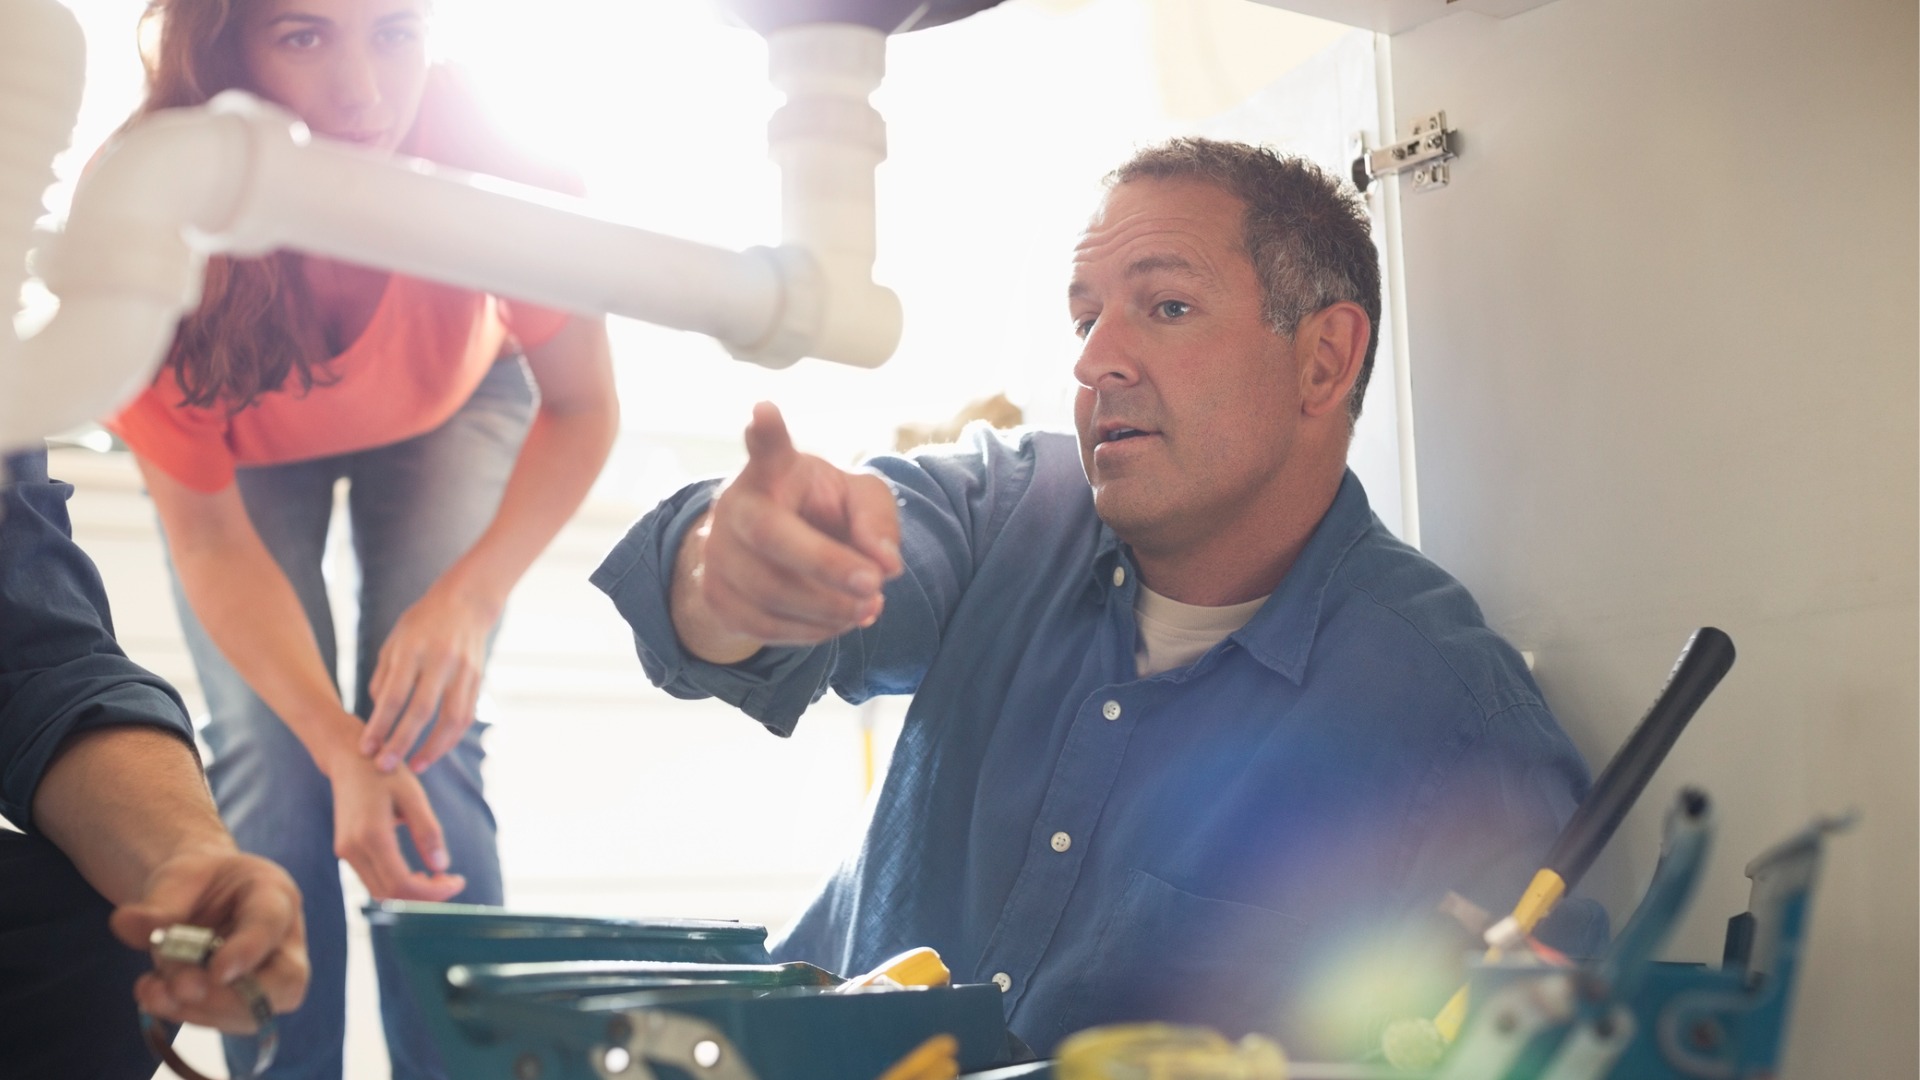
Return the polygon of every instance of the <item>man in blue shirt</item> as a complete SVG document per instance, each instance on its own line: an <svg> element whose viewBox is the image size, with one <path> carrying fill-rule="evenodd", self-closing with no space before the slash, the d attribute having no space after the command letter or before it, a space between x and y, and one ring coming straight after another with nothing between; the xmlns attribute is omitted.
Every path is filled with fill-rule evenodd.
<svg viewBox="0 0 1920 1080"><path fill-rule="evenodd" d="M287 873L268 861L240 853L218 818L197 761L186 711L172 688L128 659L114 641L104 590L93 564L71 540L64 503L72 488L47 478L45 452L35 451L0 460L0 814L26 831L0 830L0 1077L150 1077L158 1067L136 1024L136 1005L157 1016L248 1032L253 1024L245 1002L226 984L250 972L277 1012L293 1009L303 996L308 973L299 895ZM146 951L150 931L182 921L213 928L225 939L204 971L179 965L156 973Z"/></svg>
<svg viewBox="0 0 1920 1080"><path fill-rule="evenodd" d="M1344 458L1372 359L1380 292L1376 254L1358 198L1312 166L1239 144L1181 139L1143 152L1117 171L1075 254L1068 308L1079 339L1077 436L973 430L959 444L846 472L793 450L776 410L760 405L746 434L750 463L728 484L689 487L639 522L594 576L631 624L649 677L677 696L720 696L782 735L829 687L853 702L881 692L915 694L863 844L776 946L776 955L857 971L914 944L937 947L960 980L998 983L1013 1030L1042 1052L1086 1025L1152 1018L1276 1032L1296 1051L1354 1050L1382 1015L1426 1013L1444 1001L1447 977L1412 978L1433 910L1451 891L1493 912L1511 907L1589 780L1516 652L1489 629L1464 588L1381 526ZM1606 932L1595 908L1571 905L1559 940L1592 949Z"/></svg>

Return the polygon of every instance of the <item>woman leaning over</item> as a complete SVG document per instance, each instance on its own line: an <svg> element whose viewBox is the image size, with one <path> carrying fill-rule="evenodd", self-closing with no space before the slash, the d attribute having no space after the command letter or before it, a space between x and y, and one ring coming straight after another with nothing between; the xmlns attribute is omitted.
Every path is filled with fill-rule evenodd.
<svg viewBox="0 0 1920 1080"><path fill-rule="evenodd" d="M212 260L200 309L183 322L160 376L110 425L136 453L165 532L185 631L211 711L209 777L223 816L243 848L282 863L302 887L314 976L305 1006L284 1020L276 1077L341 1076L346 926L336 858L346 858L374 897L500 903L494 820L482 790L475 702L492 635L510 589L583 499L608 452L618 423L603 322L342 263L281 252L258 261ZM199 103L230 86L246 89L293 111L317 135L554 188L572 184L515 156L486 130L468 94L427 56L428 0L152 0L148 95L138 114ZM358 576L353 711L344 708L336 685L336 645L321 564L336 483L344 479ZM383 1018L396 1078L442 1073L393 958L377 952Z"/></svg>

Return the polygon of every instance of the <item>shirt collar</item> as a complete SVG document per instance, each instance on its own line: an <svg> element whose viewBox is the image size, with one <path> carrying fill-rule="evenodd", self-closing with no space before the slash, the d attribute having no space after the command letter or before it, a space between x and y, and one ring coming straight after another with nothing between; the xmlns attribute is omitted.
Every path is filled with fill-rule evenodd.
<svg viewBox="0 0 1920 1080"><path fill-rule="evenodd" d="M1359 479L1348 469L1334 499L1291 568L1267 602L1246 625L1229 636L1247 650L1252 658L1297 684L1302 681L1319 626L1323 599L1348 551L1371 527L1373 518L1368 499ZM1129 586L1138 573L1130 554L1112 530L1103 524L1092 567L1097 586L1110 584L1115 566L1126 566ZM1123 597L1131 605L1131 589Z"/></svg>

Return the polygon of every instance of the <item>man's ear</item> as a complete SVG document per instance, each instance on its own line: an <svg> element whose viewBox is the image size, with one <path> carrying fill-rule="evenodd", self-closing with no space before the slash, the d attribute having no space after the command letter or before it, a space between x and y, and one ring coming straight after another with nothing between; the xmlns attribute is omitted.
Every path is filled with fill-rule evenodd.
<svg viewBox="0 0 1920 1080"><path fill-rule="evenodd" d="M1370 322L1362 307L1350 301L1341 301L1313 313L1301 321L1294 338L1300 369L1302 409L1307 416L1320 416L1336 410L1344 411L1348 394L1362 367L1371 336Z"/></svg>

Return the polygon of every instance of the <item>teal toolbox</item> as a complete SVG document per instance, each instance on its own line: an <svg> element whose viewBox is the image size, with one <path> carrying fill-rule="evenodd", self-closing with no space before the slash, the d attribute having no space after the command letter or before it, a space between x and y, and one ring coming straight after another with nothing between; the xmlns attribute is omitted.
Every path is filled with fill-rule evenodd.
<svg viewBox="0 0 1920 1080"><path fill-rule="evenodd" d="M696 920L626 920L525 914L472 906L387 902L366 909L373 933L395 946L451 1075L462 1080L684 1080L873 1080L935 1034L954 1035L963 1072L1007 1061L1009 1043L999 991L993 986L834 988L832 976L802 965L771 965L763 926Z"/></svg>

